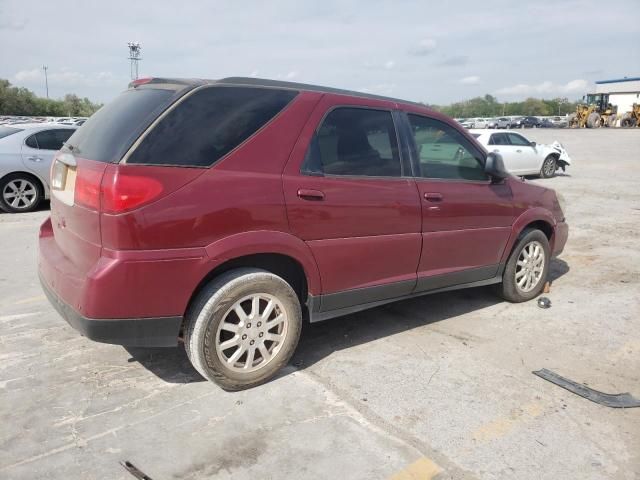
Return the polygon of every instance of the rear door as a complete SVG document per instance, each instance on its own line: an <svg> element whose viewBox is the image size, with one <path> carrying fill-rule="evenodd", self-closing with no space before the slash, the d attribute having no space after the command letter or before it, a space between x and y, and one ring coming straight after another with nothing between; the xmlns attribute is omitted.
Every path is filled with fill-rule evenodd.
<svg viewBox="0 0 640 480"><path fill-rule="evenodd" d="M357 99L326 94L316 108L304 129L285 169L283 183L289 221L292 232L308 244L317 262L321 276L323 294L321 310L326 311L409 294L415 288L417 267L421 246L421 206L406 153L401 151L391 102Z"/></svg>
<svg viewBox="0 0 640 480"><path fill-rule="evenodd" d="M49 173L53 157L56 152L61 149L63 145L75 131L75 129L65 129L60 128L41 130L26 138L25 142L22 146L22 160L27 169L34 171L42 179L48 184L49 180Z"/></svg>
<svg viewBox="0 0 640 480"><path fill-rule="evenodd" d="M422 291L492 278L498 272L500 259L511 231L513 214L511 189L506 182L493 183L484 172L484 154L465 136L450 124L424 115L408 114L406 118L414 141L412 146L417 185L422 202L422 234L423 246L418 271L417 291Z"/></svg>

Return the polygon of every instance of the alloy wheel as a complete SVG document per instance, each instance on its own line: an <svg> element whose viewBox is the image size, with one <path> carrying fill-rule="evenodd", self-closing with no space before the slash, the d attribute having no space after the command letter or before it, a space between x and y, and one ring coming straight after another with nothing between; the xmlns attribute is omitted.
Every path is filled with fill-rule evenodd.
<svg viewBox="0 0 640 480"><path fill-rule="evenodd" d="M219 358L227 368L239 372L249 372L257 370L265 366L276 357L282 346L286 337L288 328L288 318L287 313L282 304L275 296L264 293L259 293L244 297L237 301L233 305L226 313L218 328L215 345L216 352Z"/></svg>
<svg viewBox="0 0 640 480"><path fill-rule="evenodd" d="M524 246L520 253L516 264L515 277L515 282L518 289L522 292L526 293L532 291L541 282L545 267L545 254L543 246L537 241L532 241Z"/></svg>
<svg viewBox="0 0 640 480"><path fill-rule="evenodd" d="M33 206L38 197L38 193L36 185L31 180L25 179L15 179L6 184L2 192L3 199L6 204L17 210L26 210Z"/></svg>

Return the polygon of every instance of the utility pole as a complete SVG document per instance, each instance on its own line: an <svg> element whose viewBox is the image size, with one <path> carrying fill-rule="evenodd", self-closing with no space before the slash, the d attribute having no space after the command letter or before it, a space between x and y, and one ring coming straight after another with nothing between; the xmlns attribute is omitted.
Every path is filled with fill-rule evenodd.
<svg viewBox="0 0 640 480"><path fill-rule="evenodd" d="M47 99L49 99L48 84L48 76L47 74L48 66L45 65L42 67L44 71L45 79L46 95Z"/></svg>
<svg viewBox="0 0 640 480"><path fill-rule="evenodd" d="M138 61L142 60L141 53L141 44L138 42L128 42L130 65L130 71L131 79L134 80L138 79Z"/></svg>

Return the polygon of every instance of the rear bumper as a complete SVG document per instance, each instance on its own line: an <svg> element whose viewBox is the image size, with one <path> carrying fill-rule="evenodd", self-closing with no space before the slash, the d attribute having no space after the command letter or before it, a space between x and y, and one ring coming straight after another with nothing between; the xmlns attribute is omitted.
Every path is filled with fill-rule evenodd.
<svg viewBox="0 0 640 480"><path fill-rule="evenodd" d="M554 257L560 255L563 251L567 241L568 237L569 227L566 222L557 222L554 233L553 251L552 254Z"/></svg>
<svg viewBox="0 0 640 480"><path fill-rule="evenodd" d="M92 319L83 316L59 298L40 275L40 281L43 289L50 302L62 317L75 329L88 338L98 342L130 346L157 347L169 347L177 345L178 338L182 317L137 318L117 319Z"/></svg>

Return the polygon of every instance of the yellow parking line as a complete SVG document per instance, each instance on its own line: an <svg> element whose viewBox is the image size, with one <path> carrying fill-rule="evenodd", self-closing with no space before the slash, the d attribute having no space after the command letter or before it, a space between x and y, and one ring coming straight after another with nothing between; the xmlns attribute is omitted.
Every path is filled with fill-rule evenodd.
<svg viewBox="0 0 640 480"><path fill-rule="evenodd" d="M40 295L38 296L30 297L23 299L14 302L14 305L18 305L22 304L31 303L47 299L44 295Z"/></svg>
<svg viewBox="0 0 640 480"><path fill-rule="evenodd" d="M431 460L425 457L422 457L399 472L393 475L389 480L431 480L443 470L435 463Z"/></svg>

